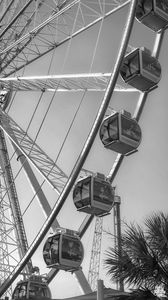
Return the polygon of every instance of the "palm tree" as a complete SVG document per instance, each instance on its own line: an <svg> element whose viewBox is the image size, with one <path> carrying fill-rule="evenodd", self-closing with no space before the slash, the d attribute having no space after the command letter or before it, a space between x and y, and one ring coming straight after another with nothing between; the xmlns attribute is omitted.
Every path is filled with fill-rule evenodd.
<svg viewBox="0 0 168 300"><path fill-rule="evenodd" d="M166 297L168 294L168 216L163 213L156 213L147 218L146 219L143 227L131 223L130 225L126 224L125 232L121 235L121 243L122 251L111 247L106 251L106 257L104 261L105 268L107 268L107 274L110 275L111 279L117 281L122 280L130 286L138 288L142 287L148 289L153 293L156 287L160 286L164 289Z"/></svg>
<svg viewBox="0 0 168 300"><path fill-rule="evenodd" d="M159 300L157 296L153 294L150 290L146 289L140 289L136 290L132 290L131 293L126 294L128 295L121 295L117 297L115 297L115 300Z"/></svg>

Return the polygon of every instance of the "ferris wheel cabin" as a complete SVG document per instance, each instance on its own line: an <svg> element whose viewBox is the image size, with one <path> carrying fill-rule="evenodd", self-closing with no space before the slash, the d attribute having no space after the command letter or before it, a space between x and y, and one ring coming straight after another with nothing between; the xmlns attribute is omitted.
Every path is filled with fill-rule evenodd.
<svg viewBox="0 0 168 300"><path fill-rule="evenodd" d="M51 293L47 283L44 279L44 277L40 276L33 275L26 279L21 281L17 283L17 284L12 295L12 300L24 300L29 299L36 300L38 299L47 300L51 299Z"/></svg>
<svg viewBox="0 0 168 300"><path fill-rule="evenodd" d="M81 179L77 182L73 191L73 200L76 207L78 211L81 211L90 214L98 216L102 216L108 214L112 207L114 203L114 190L109 182L106 180L104 175L98 173L98 174L86 177Z"/></svg>
<svg viewBox="0 0 168 300"><path fill-rule="evenodd" d="M165 28L168 24L168 0L138 0L138 2L136 12L136 19L154 31L156 31L156 32Z"/></svg>
<svg viewBox="0 0 168 300"><path fill-rule="evenodd" d="M111 115L104 119L104 120L100 128L99 135L100 133L100 138L105 147L109 149L119 153L123 155L128 155L134 152L135 152L141 141L141 136L142 136L140 127L136 120L131 118L131 114L125 111L121 112L115 112Z"/></svg>
<svg viewBox="0 0 168 300"><path fill-rule="evenodd" d="M152 56L151 55L150 51L143 47L134 50L127 54L124 58L122 66L120 70L120 74L123 80L130 85L143 92L151 90L156 87L161 78L161 68L160 64L156 58Z"/></svg>
<svg viewBox="0 0 168 300"><path fill-rule="evenodd" d="M77 233L77 232L67 229L62 228L58 228L54 234L49 237L48 238L44 246L43 251L43 257L45 262L49 268L55 268L60 270L71 271L71 272L79 269L83 259L84 253L84 251L83 246Z"/></svg>

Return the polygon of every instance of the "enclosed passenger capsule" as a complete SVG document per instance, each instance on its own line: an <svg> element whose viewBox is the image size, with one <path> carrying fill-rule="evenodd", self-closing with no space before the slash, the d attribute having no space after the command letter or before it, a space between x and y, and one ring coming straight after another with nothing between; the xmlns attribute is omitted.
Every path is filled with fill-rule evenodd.
<svg viewBox="0 0 168 300"><path fill-rule="evenodd" d="M33 275L28 278L28 279L18 282L13 292L12 297L13 300L29 299L36 300L38 299L47 300L51 299L51 293L49 288L48 285L44 279L44 277L40 276Z"/></svg>
<svg viewBox="0 0 168 300"><path fill-rule="evenodd" d="M156 87L161 78L161 68L160 64L156 58L152 56L151 57L150 51L143 47L142 48L138 48L127 54L124 58L122 66L120 70L120 74L122 78L125 82L139 90L144 91L148 91Z"/></svg>
<svg viewBox="0 0 168 300"><path fill-rule="evenodd" d="M83 247L77 232L67 229L62 228L58 228L54 234L49 237L48 238L44 246L43 251L43 257L45 262L49 268L54 268L67 271L73 271L78 270L82 262L84 253Z"/></svg>
<svg viewBox="0 0 168 300"><path fill-rule="evenodd" d="M124 155L128 155L136 151L136 150L140 143L141 139L141 130L136 120L131 118L131 114L125 111L121 112L115 112L111 115L104 119L104 120L100 128L100 138L105 147L119 153Z"/></svg>
<svg viewBox="0 0 168 300"><path fill-rule="evenodd" d="M154 31L158 31L164 29L168 24L168 0L138 0L136 12L136 19L145 25L150 28Z"/></svg>
<svg viewBox="0 0 168 300"><path fill-rule="evenodd" d="M87 212L85 213L92 214L98 216L106 215L111 209L113 205L114 201L114 189L112 188L110 183L106 180L104 175L102 174L97 173L96 175L88 176L79 180L75 186L74 190L73 191L73 200L76 207L78 211Z"/></svg>

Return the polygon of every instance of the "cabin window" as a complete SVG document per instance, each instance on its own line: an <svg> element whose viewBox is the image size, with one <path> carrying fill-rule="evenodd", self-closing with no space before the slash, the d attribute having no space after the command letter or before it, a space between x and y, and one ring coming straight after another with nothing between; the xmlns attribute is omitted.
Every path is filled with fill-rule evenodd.
<svg viewBox="0 0 168 300"><path fill-rule="evenodd" d="M134 56L129 59L125 61L125 65L127 66L126 71L126 79L135 74L138 74L140 71L139 55L137 52Z"/></svg>
<svg viewBox="0 0 168 300"><path fill-rule="evenodd" d="M58 263L59 261L59 237L53 237L52 243L50 248L51 254L51 260L52 264Z"/></svg>
<svg viewBox="0 0 168 300"><path fill-rule="evenodd" d="M47 243L45 245L43 251L43 256L45 261L47 265L51 265L52 264L51 260L50 249L52 244L52 240L53 239L49 238Z"/></svg>
<svg viewBox="0 0 168 300"><path fill-rule="evenodd" d="M105 145L112 142L112 141L117 140L118 140L119 136L118 129L118 115L114 116L113 116L105 120L104 121L101 127L100 132L100 137L103 144Z"/></svg>
<svg viewBox="0 0 168 300"><path fill-rule="evenodd" d="M113 203L112 190L110 184L104 183L102 183L98 181L94 180L94 185L93 189L94 193L94 200L95 200L102 203L107 204Z"/></svg>
<svg viewBox="0 0 168 300"><path fill-rule="evenodd" d="M18 285L15 290L13 297L14 299L21 298L25 297L26 299L27 287L27 283L23 283L25 284Z"/></svg>
<svg viewBox="0 0 168 300"><path fill-rule="evenodd" d="M77 208L82 208L80 207L86 206L90 204L91 192L91 177L89 177L89 179L82 181L78 183L77 184L74 189L73 193L73 197L75 204Z"/></svg>
<svg viewBox="0 0 168 300"><path fill-rule="evenodd" d="M160 78L161 70L160 64L158 62L155 58L149 56L149 54L144 51L142 53L142 65L143 69L158 77L158 79Z"/></svg>
<svg viewBox="0 0 168 300"><path fill-rule="evenodd" d="M38 298L45 297L49 297L48 291L49 290L45 288L47 287L37 284L36 284L32 282L30 284L29 292L29 296L34 298L35 297L40 297Z"/></svg>
<svg viewBox="0 0 168 300"><path fill-rule="evenodd" d="M141 137L141 132L138 124L135 122L126 118L123 116L121 116L121 134L126 137L133 140L138 141L136 142L140 141Z"/></svg>
<svg viewBox="0 0 168 300"><path fill-rule="evenodd" d="M71 237L67 237L63 236L62 239L62 259L66 259L71 260L77 262L82 260L82 255L83 253L80 241L76 240Z"/></svg>
<svg viewBox="0 0 168 300"><path fill-rule="evenodd" d="M167 0L156 0L156 7L157 7L162 10L168 14L168 4Z"/></svg>

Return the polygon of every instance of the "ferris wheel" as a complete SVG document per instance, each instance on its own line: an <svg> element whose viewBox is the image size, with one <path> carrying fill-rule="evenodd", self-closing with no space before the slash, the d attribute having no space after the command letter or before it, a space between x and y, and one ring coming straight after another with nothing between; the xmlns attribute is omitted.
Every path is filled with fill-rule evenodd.
<svg viewBox="0 0 168 300"><path fill-rule="evenodd" d="M1 12L1 47L0 51L1 59L0 131L1 203L0 209L2 229L1 234L2 246L0 252L2 270L0 291L1 297L20 274L26 275L31 273L36 262L32 257L43 242L44 260L50 269L47 278L49 284L60 270L73 271L84 293L90 292L91 288L80 266L83 256L83 250L80 240L84 235L95 216L101 217L109 213L114 203L114 190L111 185L125 156L136 152L141 140L141 130L138 123L148 94L158 86L161 76L161 67L158 60L165 29L168 23L168 1L152 1L60 0L10 0L0 2ZM145 26L137 23L142 22L156 37L152 53L148 49L130 44L130 36L136 14L137 26ZM128 112L114 111L111 97L113 92L136 96L138 100L132 117ZM64 253L63 243L69 245L73 242L79 250L78 258L74 252L69 259ZM113 151L108 151L107 158L113 155L113 164L104 166L99 157L107 148ZM60 257L53 256L51 249L55 243ZM97 159L94 154L94 139L97 146ZM52 235L48 239L48 234L51 229ZM106 177L98 173L106 172ZM123 25L119 17L123 16ZM118 80L119 71L121 76Z"/></svg>

